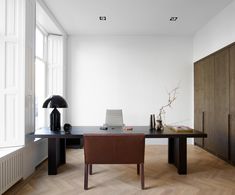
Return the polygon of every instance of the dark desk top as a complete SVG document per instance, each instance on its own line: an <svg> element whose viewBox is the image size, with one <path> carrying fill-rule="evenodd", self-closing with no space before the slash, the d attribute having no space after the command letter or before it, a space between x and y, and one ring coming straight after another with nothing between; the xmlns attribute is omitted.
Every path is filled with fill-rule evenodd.
<svg viewBox="0 0 235 195"><path fill-rule="evenodd" d="M111 134L115 134L136 133L144 133L146 138L159 138L180 137L186 137L190 138L195 137L207 137L207 134L194 130L193 132L189 133L178 133L173 131L166 127L165 126L163 131L151 130L150 131L149 126L132 126L133 130L124 130L120 127L115 127L113 128L109 127L108 130L100 130L100 126L73 126L70 132L71 133L66 133L62 130L57 132L49 130L51 129L49 128L43 128L36 130L33 136L37 138L79 138L83 136L83 135L87 133Z"/></svg>

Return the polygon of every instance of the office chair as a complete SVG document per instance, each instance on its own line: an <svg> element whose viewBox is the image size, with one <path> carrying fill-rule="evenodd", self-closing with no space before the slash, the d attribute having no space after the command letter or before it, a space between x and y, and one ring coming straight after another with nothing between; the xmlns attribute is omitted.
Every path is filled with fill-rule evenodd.
<svg viewBox="0 0 235 195"><path fill-rule="evenodd" d="M84 155L85 159L84 176L84 189L87 190L88 188L88 173L92 176L92 165L95 164L137 164L137 174L140 174L141 184L141 188L144 189L144 164L145 142L145 135L143 134L88 134L84 134Z"/></svg>
<svg viewBox="0 0 235 195"><path fill-rule="evenodd" d="M106 117L104 126L112 126L110 127L114 126L115 128L115 126L118 127L122 127L124 126L123 121L123 117L122 110L120 109L107 109L106 112Z"/></svg>

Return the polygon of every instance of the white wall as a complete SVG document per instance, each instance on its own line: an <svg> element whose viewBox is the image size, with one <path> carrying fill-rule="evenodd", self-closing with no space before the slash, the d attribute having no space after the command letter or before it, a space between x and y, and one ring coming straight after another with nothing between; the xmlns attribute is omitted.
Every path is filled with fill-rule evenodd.
<svg viewBox="0 0 235 195"><path fill-rule="evenodd" d="M105 112L107 108L123 108L124 120L125 125L149 125L149 118L151 113L157 113L159 109L162 105L167 103L168 98L166 89L170 90L177 86L180 81L180 90L172 109L168 109L166 117L166 123L173 123L184 124L192 126L192 115L193 111L192 94L192 74L193 70L192 61L192 39L188 37L150 36L99 36L86 35L82 36L70 36L68 42L68 73L67 77L68 83L67 94L69 107L67 120L73 125L103 125L105 118Z"/></svg>
<svg viewBox="0 0 235 195"><path fill-rule="evenodd" d="M194 39L193 60L196 61L226 46L235 41L235 21L234 23L235 15L235 1L231 3L223 10L213 18L203 27L196 33Z"/></svg>

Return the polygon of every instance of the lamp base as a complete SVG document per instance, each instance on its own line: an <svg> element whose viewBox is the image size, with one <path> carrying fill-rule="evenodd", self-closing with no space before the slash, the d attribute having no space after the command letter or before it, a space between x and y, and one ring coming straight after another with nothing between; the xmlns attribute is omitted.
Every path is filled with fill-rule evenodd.
<svg viewBox="0 0 235 195"><path fill-rule="evenodd" d="M54 108L50 115L50 129L53 131L59 131L61 129L60 122L60 112L55 108Z"/></svg>

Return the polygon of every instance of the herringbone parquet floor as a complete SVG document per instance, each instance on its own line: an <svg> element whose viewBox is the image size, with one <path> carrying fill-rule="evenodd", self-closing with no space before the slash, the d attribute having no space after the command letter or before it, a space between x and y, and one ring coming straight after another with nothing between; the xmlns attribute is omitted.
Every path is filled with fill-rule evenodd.
<svg viewBox="0 0 235 195"><path fill-rule="evenodd" d="M188 146L188 175L178 175L175 166L167 164L167 146L151 145L146 146L145 165L145 190L141 190L140 185L140 179L136 172L136 165L94 165L93 169L94 175L89 176L89 191L83 191L83 175L84 171L83 156L83 150L79 149L69 149L67 152L67 163L59 168L59 174L55 176L47 176L47 162L44 162L35 172L30 178L25 181L19 183L7 192L6 195L12 194L17 195L71 195L76 194L113 195L121 195L144 194L155 195L159 194L164 195L197 195L230 195L235 194L235 167L232 166L201 149L195 146Z"/></svg>

